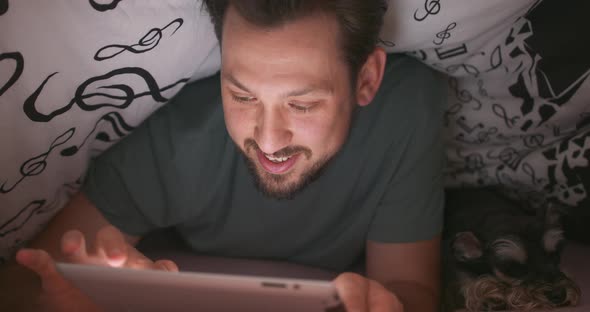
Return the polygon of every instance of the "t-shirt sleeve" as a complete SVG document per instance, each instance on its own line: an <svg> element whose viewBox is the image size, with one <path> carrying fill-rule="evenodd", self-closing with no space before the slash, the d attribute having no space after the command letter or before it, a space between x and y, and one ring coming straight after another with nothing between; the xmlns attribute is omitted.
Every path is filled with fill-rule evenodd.
<svg viewBox="0 0 590 312"><path fill-rule="evenodd" d="M392 147L395 151L391 160L392 171L372 221L368 236L368 240L386 243L396 243L411 242L431 239L442 232L444 202L443 169L445 160L442 133L443 111L447 97L443 80L438 74L419 66L422 68L414 67L415 71L410 75L404 76L406 80L405 87L413 91L414 95L405 97L403 104L405 108L406 124L406 129L399 142Z"/></svg>
<svg viewBox="0 0 590 312"><path fill-rule="evenodd" d="M199 207L188 205L198 193L208 190L206 185L199 185L200 181L196 181L182 164L199 162L201 153L196 149L208 147L206 142L198 134L205 131L185 131L187 127L208 127L198 119L213 113L194 109L206 101L213 101L211 94L218 90L213 83L218 83L214 77L188 85L169 103L149 118L128 136L110 149L96 158L89 168L82 191L101 212L109 222L127 234L141 236L154 229L175 225L197 212ZM204 162L203 166L211 165ZM196 172L200 168L195 166Z"/></svg>

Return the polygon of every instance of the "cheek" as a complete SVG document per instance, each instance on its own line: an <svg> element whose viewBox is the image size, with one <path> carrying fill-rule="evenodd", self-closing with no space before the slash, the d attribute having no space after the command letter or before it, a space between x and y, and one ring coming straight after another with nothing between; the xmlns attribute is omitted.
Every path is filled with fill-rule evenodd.
<svg viewBox="0 0 590 312"><path fill-rule="evenodd" d="M348 132L349 124L349 115L331 114L321 114L308 118L304 118L296 120L292 123L297 143L297 144L306 146L310 148L316 153L321 155L331 153L335 153L343 143Z"/></svg>
<svg viewBox="0 0 590 312"><path fill-rule="evenodd" d="M252 136L251 125L251 114L250 110L240 108L234 105L224 105L224 117L227 129L230 136L235 142L239 144L243 143L244 139Z"/></svg>

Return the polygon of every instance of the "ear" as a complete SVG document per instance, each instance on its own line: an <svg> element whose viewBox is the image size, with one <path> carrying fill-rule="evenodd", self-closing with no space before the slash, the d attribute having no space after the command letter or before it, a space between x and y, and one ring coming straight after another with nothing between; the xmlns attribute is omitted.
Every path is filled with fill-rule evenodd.
<svg viewBox="0 0 590 312"><path fill-rule="evenodd" d="M378 47L367 57L367 59L359 71L357 76L356 95L356 99L359 106L366 106L373 100L381 84L384 72L387 56L385 52L382 48Z"/></svg>
<svg viewBox="0 0 590 312"><path fill-rule="evenodd" d="M454 255L456 259L462 262L473 260L480 258L483 254L482 246L478 238L471 232L461 232L457 233L451 244Z"/></svg>
<svg viewBox="0 0 590 312"><path fill-rule="evenodd" d="M565 207L564 207L559 204L550 202L546 204L545 211L545 227L548 228L553 228L560 227L561 225L561 218L563 211Z"/></svg>

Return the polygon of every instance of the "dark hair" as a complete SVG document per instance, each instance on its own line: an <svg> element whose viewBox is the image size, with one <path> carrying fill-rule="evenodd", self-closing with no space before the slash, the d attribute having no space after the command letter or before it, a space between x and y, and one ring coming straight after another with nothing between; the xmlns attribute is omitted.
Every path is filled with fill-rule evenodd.
<svg viewBox="0 0 590 312"><path fill-rule="evenodd" d="M242 17L252 24L262 27L276 27L317 12L323 12L336 17L340 27L341 41L344 57L349 65L352 80L356 81L356 75L367 58L377 45L384 14L387 8L386 0L232 0L203 0L212 20L217 37L221 41L224 17L230 3Z"/></svg>

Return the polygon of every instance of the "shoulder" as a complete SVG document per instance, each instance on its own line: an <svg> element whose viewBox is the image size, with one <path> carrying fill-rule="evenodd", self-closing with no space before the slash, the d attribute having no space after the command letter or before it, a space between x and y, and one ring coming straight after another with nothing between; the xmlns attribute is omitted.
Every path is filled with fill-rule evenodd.
<svg viewBox="0 0 590 312"><path fill-rule="evenodd" d="M389 55L382 84L374 100L367 106L361 109L357 117L357 123L354 130L371 136L371 140L387 146L398 143L402 140L406 140L409 136L420 135L422 140L429 140L428 136L438 135L442 127L443 115L447 100L445 81L442 75L416 60L406 56L394 54Z"/></svg>
<svg viewBox="0 0 590 312"><path fill-rule="evenodd" d="M172 99L163 112L170 119L174 120L174 128L178 131L188 131L192 132L196 131L200 132L217 131L223 124L223 113L219 77L217 74L188 84Z"/></svg>

